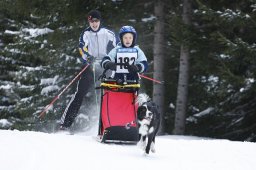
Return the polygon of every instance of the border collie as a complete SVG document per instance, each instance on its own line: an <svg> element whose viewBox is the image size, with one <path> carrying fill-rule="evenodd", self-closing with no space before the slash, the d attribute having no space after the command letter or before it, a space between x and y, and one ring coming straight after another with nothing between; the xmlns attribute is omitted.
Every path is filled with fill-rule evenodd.
<svg viewBox="0 0 256 170"><path fill-rule="evenodd" d="M140 146L145 152L145 154L149 154L150 149L151 151L151 152L155 153L155 137L159 128L160 124L160 115L158 112L156 104L149 100L151 99L147 96L147 95L143 93L138 95L137 102L139 106L138 108L137 115L138 122L139 134L140 141L138 142L138 146Z"/></svg>

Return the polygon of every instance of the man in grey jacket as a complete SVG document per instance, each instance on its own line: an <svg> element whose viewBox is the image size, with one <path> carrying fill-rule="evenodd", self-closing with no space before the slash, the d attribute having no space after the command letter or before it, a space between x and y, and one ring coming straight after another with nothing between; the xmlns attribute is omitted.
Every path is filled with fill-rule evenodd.
<svg viewBox="0 0 256 170"><path fill-rule="evenodd" d="M79 51L82 57L83 64L90 64L88 68L82 73L81 77L78 82L76 91L65 110L61 118L61 124L60 129L62 130L67 129L71 126L75 119L77 115L83 101L84 96L92 89L94 80L94 74L91 63L93 61L95 61L96 69L99 68L100 70L100 62L104 56L106 56L108 52L116 46L116 41L115 34L111 31L101 26L101 13L97 10L93 10L88 13L88 19L89 27L84 30L81 34L79 41Z"/></svg>

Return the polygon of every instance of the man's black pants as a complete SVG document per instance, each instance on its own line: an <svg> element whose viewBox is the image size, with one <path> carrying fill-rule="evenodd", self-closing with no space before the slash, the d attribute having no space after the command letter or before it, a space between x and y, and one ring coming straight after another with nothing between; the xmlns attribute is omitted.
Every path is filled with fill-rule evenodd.
<svg viewBox="0 0 256 170"><path fill-rule="evenodd" d="M61 125L65 127L70 127L74 121L78 114L80 108L82 104L84 96L92 89L94 81L92 66L90 65L81 75L81 76L77 83L77 88L75 93L71 99L63 114L61 118Z"/></svg>

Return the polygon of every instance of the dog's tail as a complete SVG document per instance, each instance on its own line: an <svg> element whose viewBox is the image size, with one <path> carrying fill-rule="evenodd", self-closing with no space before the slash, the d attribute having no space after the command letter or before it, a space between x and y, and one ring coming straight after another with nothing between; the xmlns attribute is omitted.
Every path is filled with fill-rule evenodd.
<svg viewBox="0 0 256 170"><path fill-rule="evenodd" d="M138 103L139 106L143 105L143 103L150 101L150 98L147 94L143 93L141 94L139 94L137 98L136 103Z"/></svg>

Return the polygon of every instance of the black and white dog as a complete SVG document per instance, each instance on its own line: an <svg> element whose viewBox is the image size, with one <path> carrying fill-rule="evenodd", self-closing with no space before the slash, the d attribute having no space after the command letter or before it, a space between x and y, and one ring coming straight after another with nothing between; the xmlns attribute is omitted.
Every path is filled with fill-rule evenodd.
<svg viewBox="0 0 256 170"><path fill-rule="evenodd" d="M138 109L137 114L139 133L140 141L138 142L138 146L140 146L145 152L145 154L149 154L149 151L153 152L154 154L155 150L155 137L159 128L160 124L160 115L158 112L156 104L149 100L151 99L145 94L139 94L137 100L139 106Z"/></svg>

